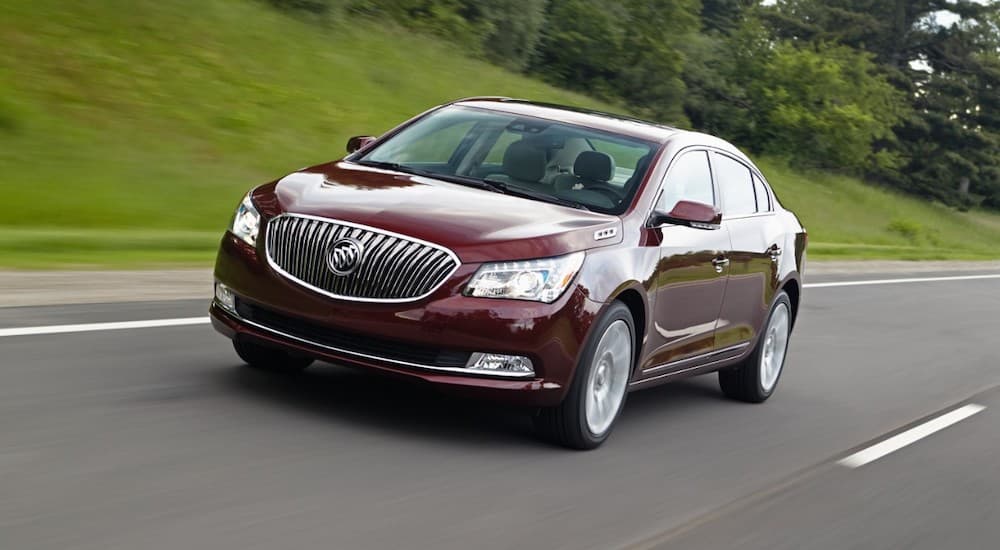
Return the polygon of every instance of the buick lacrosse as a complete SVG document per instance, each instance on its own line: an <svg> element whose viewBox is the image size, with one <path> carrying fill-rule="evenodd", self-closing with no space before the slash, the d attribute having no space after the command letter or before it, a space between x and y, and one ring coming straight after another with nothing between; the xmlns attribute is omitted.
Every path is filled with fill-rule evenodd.
<svg viewBox="0 0 1000 550"><path fill-rule="evenodd" d="M316 359L401 375L473 397L524 405L543 433L562 445L583 449L597 447L609 436L630 391L716 370L722 393L745 402L763 402L776 390L799 308L807 236L797 218L780 204L762 173L747 156L722 139L619 116L504 98L471 98L436 107L377 137L352 137L345 158L304 169L251 190L240 203L216 259L213 327L232 340L237 354L251 367L296 372Z"/></svg>

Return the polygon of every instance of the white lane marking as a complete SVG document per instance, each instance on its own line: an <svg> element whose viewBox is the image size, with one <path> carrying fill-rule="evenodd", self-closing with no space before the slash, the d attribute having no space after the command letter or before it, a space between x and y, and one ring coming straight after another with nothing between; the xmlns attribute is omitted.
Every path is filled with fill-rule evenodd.
<svg viewBox="0 0 1000 550"><path fill-rule="evenodd" d="M972 280L991 279L1000 279L1000 274L989 274L985 275L954 276L942 277L911 278L895 279L867 280L829 282L804 284L802 288L818 288L877 285L934 282Z"/></svg>
<svg viewBox="0 0 1000 550"><path fill-rule="evenodd" d="M851 468L857 468L872 462L976 414L982 411L987 407L976 404L968 404L959 408L914 427L872 446L857 452L839 461L838 464Z"/></svg>
<svg viewBox="0 0 1000 550"><path fill-rule="evenodd" d="M54 334L99 331L195 325L210 323L209 317L184 318L97 323L10 328L0 329L0 337ZM987 279L1000 279L1000 274L942 277L872 280L846 281L804 284L802 288L819 288L853 286L930 282Z"/></svg>
<svg viewBox="0 0 1000 550"><path fill-rule="evenodd" d="M209 317L197 317L117 322L43 326L10 328L0 329L0 337L55 334L98 331L181 326L205 324L210 322Z"/></svg>

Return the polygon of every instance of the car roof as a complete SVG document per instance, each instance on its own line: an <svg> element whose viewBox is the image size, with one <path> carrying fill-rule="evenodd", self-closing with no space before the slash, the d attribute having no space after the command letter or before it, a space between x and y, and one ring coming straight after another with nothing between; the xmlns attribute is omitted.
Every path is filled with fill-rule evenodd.
<svg viewBox="0 0 1000 550"><path fill-rule="evenodd" d="M502 97L475 97L456 101L451 104L486 109L521 116L527 116L563 122L659 143L665 143L670 137L685 132L676 128L626 116L574 107Z"/></svg>

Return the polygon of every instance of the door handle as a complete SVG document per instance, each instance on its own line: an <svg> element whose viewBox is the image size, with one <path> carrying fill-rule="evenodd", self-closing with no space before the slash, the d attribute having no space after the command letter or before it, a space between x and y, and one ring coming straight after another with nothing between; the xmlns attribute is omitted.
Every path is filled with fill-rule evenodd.
<svg viewBox="0 0 1000 550"><path fill-rule="evenodd" d="M730 259L723 257L719 257L712 260L712 263L717 273L721 273L730 263Z"/></svg>

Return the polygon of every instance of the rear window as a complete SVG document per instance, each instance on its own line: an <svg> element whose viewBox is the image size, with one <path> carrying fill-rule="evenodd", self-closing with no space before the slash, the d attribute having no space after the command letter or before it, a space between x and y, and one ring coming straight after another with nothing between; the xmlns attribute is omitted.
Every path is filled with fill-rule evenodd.
<svg viewBox="0 0 1000 550"><path fill-rule="evenodd" d="M756 198L757 210L759 212L768 212L772 210L770 196L764 183L756 174L752 174Z"/></svg>
<svg viewBox="0 0 1000 550"><path fill-rule="evenodd" d="M757 201L750 169L742 163L724 155L712 153L712 165L720 190L723 214L728 217L737 217L757 213Z"/></svg>

